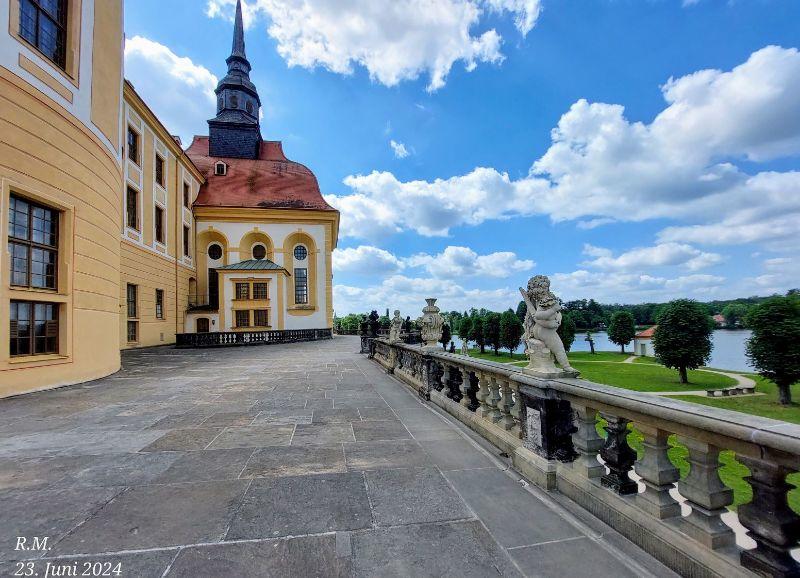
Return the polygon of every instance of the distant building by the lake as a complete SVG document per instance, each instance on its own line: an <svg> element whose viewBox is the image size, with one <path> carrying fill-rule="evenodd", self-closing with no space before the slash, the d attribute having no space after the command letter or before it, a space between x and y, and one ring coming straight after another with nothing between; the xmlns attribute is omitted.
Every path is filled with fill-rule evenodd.
<svg viewBox="0 0 800 578"><path fill-rule="evenodd" d="M658 325L655 325L651 327L635 334L634 341L634 354L638 356L646 356L651 357L655 355L652 342L653 336Z"/></svg>

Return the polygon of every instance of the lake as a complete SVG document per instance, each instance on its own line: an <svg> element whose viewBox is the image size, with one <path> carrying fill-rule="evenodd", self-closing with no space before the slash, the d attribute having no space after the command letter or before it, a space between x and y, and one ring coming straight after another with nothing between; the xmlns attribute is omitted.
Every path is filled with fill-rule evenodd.
<svg viewBox="0 0 800 578"><path fill-rule="evenodd" d="M712 335L712 342L713 346L709 367L742 371L753 371L745 355L745 343L752 333L748 330L715 330ZM619 351L619 347L611 342L605 332L592 333L596 351ZM585 340L586 333L577 333L571 351L590 351L589 344ZM626 351L632 351L632 343L626 346Z"/></svg>
<svg viewBox="0 0 800 578"><path fill-rule="evenodd" d="M712 335L713 347L709 367L739 371L753 371L745 355L745 343L752 333L748 330L715 330ZM611 342L605 332L594 332L593 337L596 351L619 351L619 346ZM571 351L590 351L589 344L585 340L586 332L577 333ZM514 353L521 353L525 350L522 344ZM632 344L626 345L626 351L632 351ZM457 341L456 345L460 347L460 341Z"/></svg>

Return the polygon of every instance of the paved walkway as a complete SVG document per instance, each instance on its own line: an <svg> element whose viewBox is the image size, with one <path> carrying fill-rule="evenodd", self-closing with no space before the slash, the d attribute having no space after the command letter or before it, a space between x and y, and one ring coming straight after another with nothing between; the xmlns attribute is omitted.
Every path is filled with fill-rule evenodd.
<svg viewBox="0 0 800 578"><path fill-rule="evenodd" d="M0 576L12 575L28 559L40 577L50 568L77 567L79 575L87 563L107 564L130 577L331 576L670 576L671 572L616 533L563 498L527 486L492 449L419 400L399 383L357 353L358 339L345 337L326 342L186 352L165 348L126 353L123 372L88 384L0 401ZM47 539L47 551L17 550L18 537Z"/></svg>

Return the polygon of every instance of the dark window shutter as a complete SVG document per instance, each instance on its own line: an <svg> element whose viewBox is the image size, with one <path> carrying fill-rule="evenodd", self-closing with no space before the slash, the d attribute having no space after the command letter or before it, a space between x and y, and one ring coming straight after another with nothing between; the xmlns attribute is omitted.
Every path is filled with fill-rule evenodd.
<svg viewBox="0 0 800 578"><path fill-rule="evenodd" d="M46 321L45 327L46 337L58 337L58 322L54 320Z"/></svg>

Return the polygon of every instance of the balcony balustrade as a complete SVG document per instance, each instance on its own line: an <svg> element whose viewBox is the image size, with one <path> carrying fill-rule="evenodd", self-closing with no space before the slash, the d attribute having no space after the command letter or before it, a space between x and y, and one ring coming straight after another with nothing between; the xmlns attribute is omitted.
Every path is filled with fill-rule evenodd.
<svg viewBox="0 0 800 578"><path fill-rule="evenodd" d="M684 576L800 576L800 566L792 555L800 536L800 517L789 507L787 475L800 470L800 426L597 384L581 379L538 379L517 367L370 337L367 349L374 360L418 392L421 398L436 404L511 456L515 469L542 487L566 495ZM720 479L720 452L729 450L748 470L753 500L738 507L738 517L730 511L734 493ZM689 472L681 476L668 451L677 444L685 454ZM747 530L738 534L722 518L732 517ZM633 431L640 441L638 455L631 445Z"/></svg>

